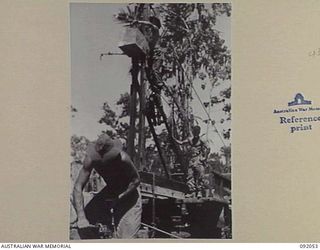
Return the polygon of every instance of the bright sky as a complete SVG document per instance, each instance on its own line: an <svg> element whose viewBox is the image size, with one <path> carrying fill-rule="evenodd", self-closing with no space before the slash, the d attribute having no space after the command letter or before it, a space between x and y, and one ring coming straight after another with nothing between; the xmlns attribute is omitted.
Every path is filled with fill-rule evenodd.
<svg viewBox="0 0 320 250"><path fill-rule="evenodd" d="M106 100L113 109L121 93L129 92L131 80L129 72L131 61L129 57L125 56L104 56L100 61L100 54L110 52L121 52L117 46L123 31L123 25L115 21L113 17L124 5L118 4L71 3L71 19L70 23L71 27L71 92L72 104L78 111L71 120L72 134L81 135L85 136L92 141L107 127L97 122L103 115L101 107ZM230 49L231 43L231 26L230 17L218 17L216 28L222 32L222 36L226 40L226 44ZM222 105L217 105L211 111L211 117L216 121L216 125L222 136L222 130L230 128L230 122L219 123L225 116L222 110ZM208 136L211 141L210 145L212 151L218 152L223 144L212 126L210 126ZM191 105L195 115L205 119L207 118L196 97ZM204 91L200 88L200 84L194 83L196 89L203 101L208 100L209 94L209 87ZM231 84L228 80L222 83L212 92L217 94ZM201 123L202 133L206 132L206 125ZM229 145L229 140L224 140L225 144Z"/></svg>

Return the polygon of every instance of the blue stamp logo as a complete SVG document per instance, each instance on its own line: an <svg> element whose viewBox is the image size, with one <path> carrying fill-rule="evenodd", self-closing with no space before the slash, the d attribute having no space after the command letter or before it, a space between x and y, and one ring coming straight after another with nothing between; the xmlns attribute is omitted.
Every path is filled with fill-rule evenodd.
<svg viewBox="0 0 320 250"><path fill-rule="evenodd" d="M312 103L311 101L307 100L306 101L304 97L301 93L297 93L294 98L294 100L288 103L288 106L304 105L311 105Z"/></svg>
<svg viewBox="0 0 320 250"><path fill-rule="evenodd" d="M320 107L316 107L312 106L312 101L305 99L302 93L297 93L292 101L288 102L288 107L281 109L274 109L272 114L279 115L278 120L280 124L289 128L290 133L293 133L313 130L316 123L320 122Z"/></svg>

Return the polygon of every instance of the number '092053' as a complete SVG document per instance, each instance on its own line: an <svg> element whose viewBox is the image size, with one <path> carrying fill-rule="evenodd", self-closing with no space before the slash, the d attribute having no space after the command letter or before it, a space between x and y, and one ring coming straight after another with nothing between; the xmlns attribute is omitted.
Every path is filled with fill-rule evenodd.
<svg viewBox="0 0 320 250"><path fill-rule="evenodd" d="M305 249L314 249L318 248L318 244L312 243L314 244L299 244L300 248Z"/></svg>

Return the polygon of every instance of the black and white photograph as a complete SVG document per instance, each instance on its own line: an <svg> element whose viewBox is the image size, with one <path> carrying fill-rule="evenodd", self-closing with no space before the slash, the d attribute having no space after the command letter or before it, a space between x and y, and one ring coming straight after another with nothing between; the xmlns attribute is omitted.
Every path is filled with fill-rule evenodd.
<svg viewBox="0 0 320 250"><path fill-rule="evenodd" d="M231 3L124 3L120 4L102 3L70 3L71 108L70 113L71 127L70 188L70 213L69 236L71 240L92 239L208 239L232 239L232 220L231 105L231 27L232 9Z"/></svg>

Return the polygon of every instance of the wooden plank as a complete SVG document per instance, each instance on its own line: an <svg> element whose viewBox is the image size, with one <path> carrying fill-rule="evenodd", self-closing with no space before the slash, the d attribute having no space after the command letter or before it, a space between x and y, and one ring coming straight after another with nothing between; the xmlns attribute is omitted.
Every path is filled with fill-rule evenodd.
<svg viewBox="0 0 320 250"><path fill-rule="evenodd" d="M185 198L185 194L187 193L188 189L187 185L178 181L170 180L164 177L160 176L155 176L155 195L159 197L166 197L170 198L181 199L188 203L199 203L207 201L213 201L221 203L228 204L228 201L221 195L214 193L209 197L199 198ZM153 174L146 172L139 172L141 179L141 192L147 194L152 195L152 178Z"/></svg>
<svg viewBox="0 0 320 250"><path fill-rule="evenodd" d="M186 184L181 182L176 181L171 179L169 180L168 178L156 175L155 184L157 186L166 188L185 193L188 191L188 188ZM141 180L141 183L145 183L153 185L152 184L152 173L146 172L140 171L142 172L139 172Z"/></svg>
<svg viewBox="0 0 320 250"><path fill-rule="evenodd" d="M135 157L135 147L134 149L135 143L134 145L136 134L136 128L135 128L137 112L136 108L137 104L137 96L139 83L138 79L139 67L138 61L136 58L132 58L132 68L131 73L132 77L132 81L130 89L130 111L129 109L130 115L130 127L128 137L128 153L132 160L134 161Z"/></svg>
<svg viewBox="0 0 320 250"><path fill-rule="evenodd" d="M187 198L183 199L183 203L197 203L212 202L216 202L226 204L228 204L228 201L218 196L214 196L214 197L196 198Z"/></svg>
<svg viewBox="0 0 320 250"><path fill-rule="evenodd" d="M139 169L141 170L146 167L146 154L145 150L146 138L145 117L146 107L146 94L147 86L146 82L144 78L144 64L142 61L140 69L140 80L139 99L140 103L139 112L139 136L138 140L139 156Z"/></svg>
<svg viewBox="0 0 320 250"><path fill-rule="evenodd" d="M167 188L156 186L154 188L155 199L156 198L162 199L165 198L184 199L185 197L185 193ZM140 188L142 195L142 196L153 197L152 190L152 184L142 183L140 184Z"/></svg>

